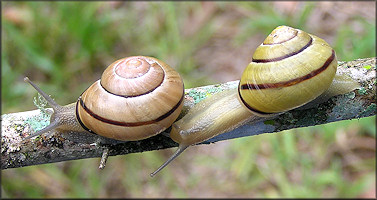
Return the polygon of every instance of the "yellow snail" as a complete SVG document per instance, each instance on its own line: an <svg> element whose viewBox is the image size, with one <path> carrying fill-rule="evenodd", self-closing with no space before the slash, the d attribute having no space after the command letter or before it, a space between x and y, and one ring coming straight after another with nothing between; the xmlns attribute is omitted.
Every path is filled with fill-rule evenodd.
<svg viewBox="0 0 377 200"><path fill-rule="evenodd" d="M150 176L153 176L166 166L189 146L194 145L231 130L247 122L253 122L268 117L274 116L303 105L320 97L329 97L349 92L357 88L358 84L345 76L336 75L337 63L335 52L324 40L300 30L285 26L278 26L255 51L252 60L243 73L238 88L218 93L198 103L181 119L173 124L170 136L179 146L176 152Z"/></svg>
<svg viewBox="0 0 377 200"><path fill-rule="evenodd" d="M40 135L50 130L55 129L62 132L83 132L97 134L107 138L124 141L134 141L144 139L155 135L163 131L170 126L176 119L180 113L183 105L184 89L183 82L179 74L165 63L155 58L143 56L134 56L118 60L111 64L103 73L101 79L92 84L89 88L82 93L76 102L65 106L59 105L27 78L23 79L32 85L47 101L54 111L50 120L50 125L39 131L25 138L26 139Z"/></svg>

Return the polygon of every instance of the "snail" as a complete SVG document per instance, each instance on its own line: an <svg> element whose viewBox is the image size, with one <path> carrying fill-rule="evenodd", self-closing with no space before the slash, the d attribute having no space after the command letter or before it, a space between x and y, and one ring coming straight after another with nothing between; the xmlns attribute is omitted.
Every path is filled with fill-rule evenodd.
<svg viewBox="0 0 377 200"><path fill-rule="evenodd" d="M185 116L173 124L170 137L180 145L173 155L155 171L149 175L153 176L165 167L188 147L200 143L220 134L230 131L247 122L251 123L281 114L285 112L304 105L316 99L327 99L332 96L346 93L355 89L360 85L345 75L336 75L337 65L337 60L335 52L323 39L300 30L285 26L279 26L271 32L261 45L255 50L250 63L244 71L237 88L215 94L196 104Z"/></svg>
<svg viewBox="0 0 377 200"><path fill-rule="evenodd" d="M182 109L184 94L184 87L182 79L178 73L168 65L162 61L152 57L140 56L133 56L117 60L107 67L99 80L94 83L81 94L76 102L65 106L61 106L26 77L24 80L33 86L47 101L54 111L50 119L50 124L46 127L32 134L24 139L28 139L40 135L49 131L55 129L63 133L75 132L76 133L88 133L97 134L103 137L123 141L134 141L144 139L160 133L170 126L176 120Z"/></svg>

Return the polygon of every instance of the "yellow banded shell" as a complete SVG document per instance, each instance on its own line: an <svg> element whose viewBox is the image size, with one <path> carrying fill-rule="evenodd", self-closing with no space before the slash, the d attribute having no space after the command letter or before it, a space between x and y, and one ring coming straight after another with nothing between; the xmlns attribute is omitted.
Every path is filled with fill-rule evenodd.
<svg viewBox="0 0 377 200"><path fill-rule="evenodd" d="M314 99L324 92L331 84L336 72L337 62L335 51L324 40L300 30L285 26L279 26L274 30L256 50L252 58L252 62L248 65L243 74L239 86L239 97L247 108L256 114L265 115L287 111L300 106Z"/></svg>

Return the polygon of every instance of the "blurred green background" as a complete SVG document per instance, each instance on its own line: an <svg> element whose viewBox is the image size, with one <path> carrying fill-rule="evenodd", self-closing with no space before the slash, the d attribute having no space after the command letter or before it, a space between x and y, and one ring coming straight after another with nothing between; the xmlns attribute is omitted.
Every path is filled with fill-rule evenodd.
<svg viewBox="0 0 377 200"><path fill-rule="evenodd" d="M132 55L145 55L159 58L180 72L187 88L239 79L254 50L276 26L286 25L301 29L325 39L337 52L338 60L345 61L376 56L376 45L375 2L2 2L2 89L2 114L35 109L33 98L37 93L22 80L26 75L62 105L73 102L91 83L100 78L102 71L115 60ZM72 161L13 169L2 170L1 197L15 198L124 197L272 197L306 197L310 198L329 197L375 197L376 143L375 116L367 118L281 132L237 139L191 148L154 178L150 178L149 174L171 155L173 149L149 152L109 158L107 166L102 172L98 170L99 158Z"/></svg>

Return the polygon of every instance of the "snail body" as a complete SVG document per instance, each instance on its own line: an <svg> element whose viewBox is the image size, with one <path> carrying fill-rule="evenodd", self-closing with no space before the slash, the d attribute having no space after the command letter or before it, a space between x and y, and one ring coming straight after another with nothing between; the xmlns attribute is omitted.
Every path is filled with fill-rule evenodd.
<svg viewBox="0 0 377 200"><path fill-rule="evenodd" d="M184 89L183 82L179 74L164 62L155 58L143 56L134 56L118 60L111 64L103 73L101 79L97 81L81 94L76 103L69 104L65 106L59 105L27 78L24 80L29 83L45 98L54 111L50 120L50 125L26 138L29 138L40 135L50 130L55 129L61 132L81 132L97 134L107 138L123 141L134 141L144 139L155 135L167 129L176 119L182 110Z"/></svg>
<svg viewBox="0 0 377 200"><path fill-rule="evenodd" d="M150 176L153 176L166 166L189 146L200 143L220 134L230 131L247 122L255 122L266 118L275 116L306 104L318 98L325 98L349 92L357 88L358 84L351 80L342 76L336 76L337 60L335 52L324 40L300 30L285 26L278 26L255 51L251 62L243 72L238 88L218 93L198 103L184 117L173 124L170 137L179 144L177 151Z"/></svg>

